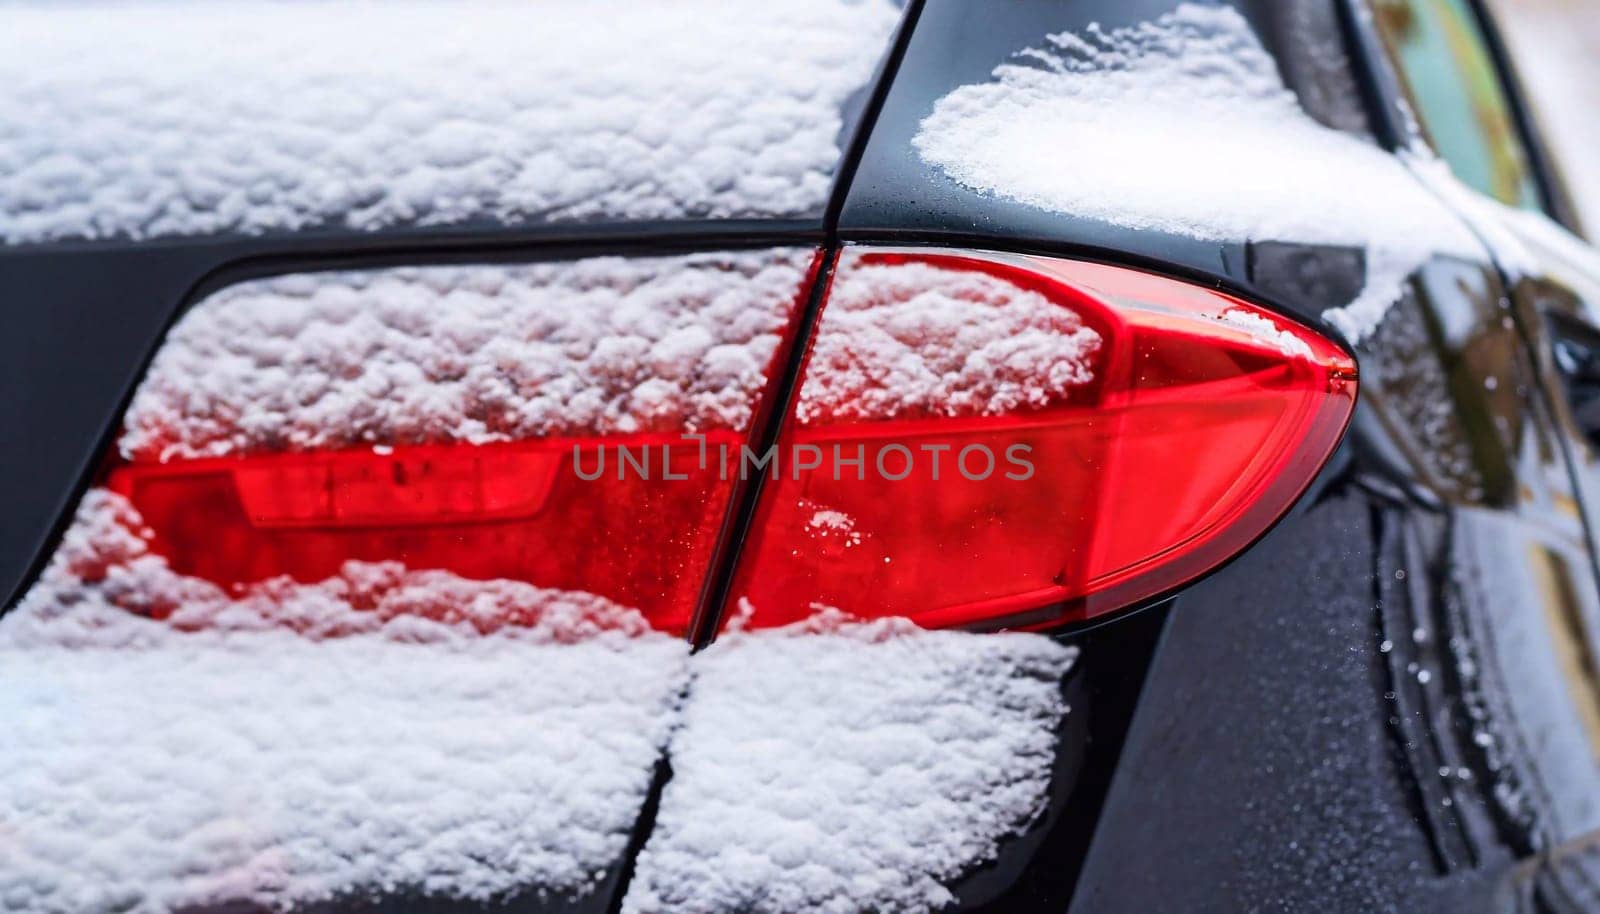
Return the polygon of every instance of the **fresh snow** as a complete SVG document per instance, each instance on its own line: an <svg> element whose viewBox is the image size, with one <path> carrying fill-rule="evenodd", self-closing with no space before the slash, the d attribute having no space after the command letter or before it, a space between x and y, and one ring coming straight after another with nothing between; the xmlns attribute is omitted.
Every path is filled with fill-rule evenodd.
<svg viewBox="0 0 1600 914"><path fill-rule="evenodd" d="M813 254L808 248L767 251L644 258L604 257L538 264L417 267L285 275L232 285L198 302L170 332L131 404L120 443L123 456L142 460L213 456L251 451L454 441L482 443L539 437L655 431L745 429L784 329L801 294Z"/></svg>
<svg viewBox="0 0 1600 914"><path fill-rule="evenodd" d="M839 156L843 106L869 79L900 16L888 0L766 0L760 4L689 0L666 5L612 2L487 0L321 4L238 0L13 0L0 5L6 51L0 61L0 239L11 242L270 232L325 226L367 231L390 227L559 220L785 217L821 213Z"/></svg>
<svg viewBox="0 0 1600 914"><path fill-rule="evenodd" d="M799 421L989 416L1052 405L1093 379L1091 360L1103 341L1072 309L992 275L916 262L880 262L859 251L847 251L841 258L817 332L796 412Z"/></svg>
<svg viewBox="0 0 1600 914"><path fill-rule="evenodd" d="M273 909L374 892L414 892L480 900L527 888L583 896L621 857L661 753L670 749L674 773L626 903L626 911L932 912L951 899L946 883L980 865L1034 821L1046 800L1065 705L1060 684L1076 652L1040 635L922 631L904 620L853 623L830 609L789 629L731 633L692 659L683 640L652 631L637 612L595 596L355 561L320 584L270 580L230 593L175 572L150 550L142 520L122 497L98 488L88 493L49 569L0 624L0 732L0 907L23 914L156 914L240 899ZM848 530L849 518L818 514L819 524Z"/></svg>
<svg viewBox="0 0 1600 914"><path fill-rule="evenodd" d="M276 908L384 887L479 899L530 885L581 896L620 857L644 798L667 727L685 651L669 637L540 645L495 636L416 645L365 637L317 643L284 632L233 640L194 634L156 649L0 649L0 818L5 824L0 906L18 914L143 914L243 899ZM129 616L123 625L158 626Z"/></svg>
<svg viewBox="0 0 1600 914"><path fill-rule="evenodd" d="M150 914L240 899L277 909L382 887L479 899L530 886L581 896L619 858L642 805L686 676L687 646L679 639L651 631L638 614L590 595L545 591L508 581L466 581L441 572L349 567L345 577L315 586L272 582L231 600L206 583L175 574L144 548L137 516L117 495L91 491L49 570L0 625L0 906L19 914ZM487 622L503 608L518 624ZM137 613L173 610L164 622Z"/></svg>
<svg viewBox="0 0 1600 914"><path fill-rule="evenodd" d="M1215 241L1274 241L1359 247L1366 250L1368 282L1355 300L1324 315L1354 341L1370 334L1399 295L1407 277L1434 252L1472 254L1475 240L1400 159L1363 140L1319 124L1304 112L1246 20L1231 7L1189 3L1140 26L1053 34L996 67L991 81L959 87L936 102L913 141L921 157L964 186L1041 208L1134 228L1160 230Z"/></svg>
<svg viewBox="0 0 1600 914"><path fill-rule="evenodd" d="M808 623L785 629L728 634L696 658L694 694L672 743L673 775L665 789L654 831L641 856L622 911L631 914L738 911L747 914L925 914L942 908L954 899L945 883L994 857L1001 841L1022 832L1044 808L1064 704L1060 683L1076 653L1040 635L927 632L899 619L860 624L826 612Z"/></svg>

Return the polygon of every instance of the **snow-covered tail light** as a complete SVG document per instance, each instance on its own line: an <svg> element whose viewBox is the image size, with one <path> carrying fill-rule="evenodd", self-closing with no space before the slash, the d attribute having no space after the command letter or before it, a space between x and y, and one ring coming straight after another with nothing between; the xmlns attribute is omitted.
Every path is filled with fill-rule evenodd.
<svg viewBox="0 0 1600 914"><path fill-rule="evenodd" d="M779 466L762 494L730 596L749 603L757 626L789 623L825 604L864 617L907 617L924 626L1036 626L1088 618L1169 590L1217 566L1261 534L1304 491L1339 439L1355 403L1355 366L1350 357L1321 335L1226 293L1127 269L1031 256L907 249L847 250L833 275L794 409L779 440Z"/></svg>
<svg viewBox="0 0 1600 914"><path fill-rule="evenodd" d="M1035 257L928 249L849 248L837 258L812 340L798 338L822 258L809 247L757 251L295 274L243 282L198 301L171 330L132 399L120 438L42 575L0 628L0 897L9 911L152 914L237 903L279 909L399 893L492 901L517 896L592 898L623 865L663 752L674 766L622 910L933 912L951 901L950 883L999 855L1043 810L1067 708L1061 688L1076 650L1038 633L978 634L927 628L1031 626L1082 619L1173 587L1232 555L1297 498L1339 437L1355 396L1352 362L1320 335L1228 295L1125 269ZM692 657L685 634L703 597L731 570L737 628ZM736 530L735 494L758 499L733 568L713 566ZM779 433L771 464L751 446Z"/></svg>
<svg viewBox="0 0 1600 914"><path fill-rule="evenodd" d="M243 283L201 301L174 327L134 399L103 488L129 512L128 528L192 591L209 583L221 599L280 612L294 586L360 577L351 564L395 563L402 569L593 595L639 612L659 629L683 630L693 613L734 483L724 474L700 472L690 434L719 447L745 444L815 264L811 250L786 250L631 259L614 257L516 266L429 267L292 275ZM474 600L407 601L413 612L490 627L527 617L516 599L480 595ZM195 615L195 599L175 599L173 589L130 588L116 597L123 607L148 616ZM86 562L78 571L88 580L104 579L115 563ZM351 598L364 608L398 605L368 594Z"/></svg>

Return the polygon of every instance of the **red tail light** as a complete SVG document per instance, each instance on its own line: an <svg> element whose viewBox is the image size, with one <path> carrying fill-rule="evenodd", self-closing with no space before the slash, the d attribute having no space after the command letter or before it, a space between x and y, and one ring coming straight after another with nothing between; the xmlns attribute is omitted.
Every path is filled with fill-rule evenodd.
<svg viewBox="0 0 1600 914"><path fill-rule="evenodd" d="M754 625L786 624L825 604L864 616L906 616L925 626L1029 626L1087 618L1167 590L1218 566L1261 534L1303 491L1335 445L1353 409L1355 369L1350 358L1320 335L1221 292L1120 268L1028 256L871 249L845 254L832 279L794 411L783 430L778 454L790 463L763 494L734 579L732 597L748 601Z"/></svg>
<svg viewBox="0 0 1600 914"><path fill-rule="evenodd" d="M151 530L151 546L178 572L233 587L281 576L312 583L335 576L346 561L397 561L411 569L443 569L470 580L510 579L549 588L598 594L644 613L657 628L683 630L693 611L733 484L698 470L695 454L675 437L636 435L579 440L555 439L484 445L457 444L306 454L267 454L114 467L105 486L129 499ZM742 444L744 435L725 431L706 434L712 445Z"/></svg>
<svg viewBox="0 0 1600 914"><path fill-rule="evenodd" d="M576 264L569 287L559 264L504 279L423 271L394 279L349 273L313 308L273 296L305 294L296 281L221 299L159 357L104 486L128 500L150 549L175 571L240 592L275 577L313 584L339 575L346 562L381 562L596 595L641 612L657 628L684 630L696 609L741 471L768 474L733 572L730 599L749 602L751 625L781 625L830 606L863 617L906 616L925 626L1032 626L1084 619L1166 591L1220 564L1265 530L1303 492L1334 446L1354 407L1354 363L1319 334L1218 291L1116 267L1017 255L851 248L840 258L774 455L741 454L766 407L805 279L807 252ZM280 373L302 349L317 365L317 384L217 381L210 362L238 358L232 339L256 331L271 337L256 356ZM406 389L411 412L397 418L369 404L361 358L385 360L384 379L435 370L448 379L479 377L481 395L430 381ZM482 444L399 429L435 428L442 414L472 416L501 439ZM542 360L518 362L499 330L509 320ZM481 324L430 323L441 309L460 305ZM601 281L604 333L591 333L595 312L581 310ZM365 330L358 316L393 305L384 328ZM443 298L454 286L490 290L481 302ZM305 410L301 388L338 394ZM548 425L566 407L591 425ZM708 326L743 345L715 349ZM610 402L627 421L593 419ZM364 342L358 358L329 340ZM129 606L168 605L130 595ZM765 368L748 353L773 353Z"/></svg>
<svg viewBox="0 0 1600 914"><path fill-rule="evenodd" d="M239 594L277 578L313 585L339 575L346 563L397 562L407 570L440 570L464 579L520 581L547 590L593 594L640 613L657 629L684 631L694 613L735 484L727 475L700 471L698 450L681 437L696 432L711 450L743 445L764 410L821 256L808 249L631 259L605 258L510 267L424 268L283 277L234 286L197 305L172 333L130 409L126 434L102 484L132 505L150 549L175 571ZM128 606L170 606L131 594Z"/></svg>

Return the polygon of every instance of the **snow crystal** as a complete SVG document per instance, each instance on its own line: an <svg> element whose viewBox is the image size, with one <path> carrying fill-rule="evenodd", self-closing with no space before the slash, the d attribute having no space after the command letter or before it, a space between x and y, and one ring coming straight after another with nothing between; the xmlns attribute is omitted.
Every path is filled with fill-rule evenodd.
<svg viewBox="0 0 1600 914"><path fill-rule="evenodd" d="M695 693L672 745L673 775L665 789L655 828L641 855L623 910L632 913L710 911L910 914L938 910L953 899L945 883L995 856L1000 842L1025 830L1045 805L1059 724L1067 711L1059 684L1076 653L1040 635L925 632L904 621L849 623L829 614L788 629L732 633L696 657Z"/></svg>
<svg viewBox="0 0 1600 914"><path fill-rule="evenodd" d="M53 565L0 627L0 845L0 907L39 914L147 913L240 899L276 908L365 891L404 890L480 899L531 885L581 896L620 857L643 802L686 675L687 649L681 640L650 631L638 614L597 597L385 568L350 568L345 579L314 585L280 584L230 600L205 583L176 575L143 549L133 509L111 493L91 492ZM498 606L512 608L515 625L480 625ZM166 604L166 620L138 614L139 605ZM263 611L276 597L285 607L277 615Z"/></svg>
<svg viewBox="0 0 1600 914"><path fill-rule="evenodd" d="M1246 20L1233 8L1186 3L1156 19L1133 27L1057 33L995 68L992 81L959 87L939 100L913 140L922 158L967 187L1042 208L1138 229L1152 229L1216 241L1272 241L1364 247L1367 251L1367 284L1352 304L1323 315L1355 341L1372 332L1410 274L1434 252L1473 254L1475 240L1399 159L1354 136L1323 126L1305 114Z"/></svg>
<svg viewBox="0 0 1600 914"><path fill-rule="evenodd" d="M7 47L0 67L0 237L10 242L276 231L335 224L352 229L565 219L798 216L822 211L839 154L843 104L868 81L900 15L886 0L771 0L760 4L689 0L669 5L588 3L583 0L286 4L257 0L184 0L179 3L35 0L0 7Z"/></svg>
<svg viewBox="0 0 1600 914"><path fill-rule="evenodd" d="M249 451L456 441L481 443L549 436L745 428L779 340L804 283L812 254L807 248L643 258L603 257L555 263L401 268L285 275L233 285L202 300L183 317L167 337L130 406L119 447L130 460L212 456Z"/></svg>
<svg viewBox="0 0 1600 914"><path fill-rule="evenodd" d="M1060 401L1093 378L1091 361L1102 340L1074 311L1039 294L982 272L944 268L923 262L884 262L853 250L843 255L821 319L795 414L803 423L834 419L890 419L911 416L965 417L1005 414L1023 408L1040 408Z"/></svg>

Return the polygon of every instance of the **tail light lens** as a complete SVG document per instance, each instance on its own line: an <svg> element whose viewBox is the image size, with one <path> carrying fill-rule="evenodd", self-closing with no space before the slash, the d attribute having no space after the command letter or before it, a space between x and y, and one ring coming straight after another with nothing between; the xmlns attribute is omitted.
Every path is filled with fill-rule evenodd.
<svg viewBox="0 0 1600 914"><path fill-rule="evenodd" d="M115 466L105 487L127 498L148 526L151 550L165 557L174 571L235 589L282 576L310 584L337 576L346 562L397 562L409 569L441 569L467 579L524 581L545 588L595 594L642 612L654 627L681 632L691 618L733 484L698 471L693 453L682 446L667 449L662 435L619 435L586 439L553 439L482 445L460 444L310 453L282 453ZM705 433L718 446L743 444L744 435L724 430Z"/></svg>
<svg viewBox="0 0 1600 914"><path fill-rule="evenodd" d="M905 616L924 626L1031 627L1084 619L1166 591L1218 565L1263 532L1305 489L1334 446L1354 407L1355 371L1351 359L1319 334L1219 291L1126 269L1043 257L920 249L847 248L834 269L794 399L778 417L774 390L816 262L808 250L630 260L607 258L520 268L434 268L255 281L203 301L175 330L141 388L103 485L132 508L149 549L175 572L242 594L267 581L325 582L355 561L596 595L638 611L656 628L683 632L694 618L740 476L763 476L752 524L737 551L726 615L756 626L784 625L830 606L861 617ZM782 422L774 455L741 454L763 422ZM128 609L158 616L173 606L129 592Z"/></svg>
<svg viewBox="0 0 1600 914"><path fill-rule="evenodd" d="M1127 269L1031 256L859 249L846 253L833 275L794 409L782 431L778 456L790 462L762 494L731 593L745 603L744 624L777 626L829 605L862 616L906 616L925 626L1034 626L1084 619L1163 592L1208 571L1249 544L1290 506L1327 459L1353 411L1356 367L1346 354L1314 332L1224 293Z"/></svg>
<svg viewBox="0 0 1600 914"><path fill-rule="evenodd" d="M150 549L178 574L208 581L237 596L282 579L312 585L338 576L348 563L396 563L408 570L439 570L470 580L511 580L551 591L590 593L640 613L657 629L683 632L695 610L735 483L724 474L699 472L697 448L683 446L682 435L697 434L712 449L741 446L769 405L771 381L786 363L795 318L820 261L814 250L787 250L652 258L604 258L517 266L439 267L286 276L240 284L197 304L174 329L136 395L103 486L132 505ZM176 607L129 594L130 609L158 616Z"/></svg>

